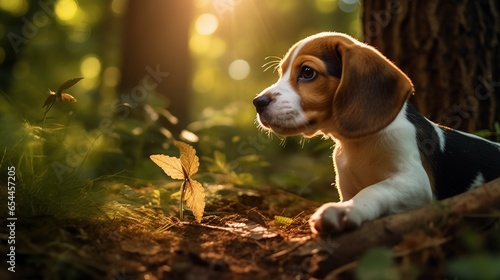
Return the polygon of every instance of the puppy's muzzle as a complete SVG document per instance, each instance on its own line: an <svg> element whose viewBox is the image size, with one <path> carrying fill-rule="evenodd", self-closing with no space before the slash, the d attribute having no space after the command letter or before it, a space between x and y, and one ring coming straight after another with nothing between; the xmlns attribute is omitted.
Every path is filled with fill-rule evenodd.
<svg viewBox="0 0 500 280"><path fill-rule="evenodd" d="M272 99L269 97L265 95L264 95L256 97L253 101L253 103L256 108L257 113L262 113L269 104L271 103Z"/></svg>

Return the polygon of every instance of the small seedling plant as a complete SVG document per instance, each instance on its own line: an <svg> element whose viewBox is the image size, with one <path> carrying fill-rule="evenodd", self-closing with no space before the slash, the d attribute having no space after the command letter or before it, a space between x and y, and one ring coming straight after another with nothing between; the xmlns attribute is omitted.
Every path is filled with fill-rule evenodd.
<svg viewBox="0 0 500 280"><path fill-rule="evenodd" d="M179 180L183 180L180 191L181 195L179 204L180 214L180 219L183 220L184 202L191 209L197 222L200 222L202 218L205 206L205 195L203 186L191 177L198 172L199 164L199 159L194 148L188 144L180 141L173 142L180 152L180 158L168 156L163 154L151 155L150 159L161 168L169 176L173 179Z"/></svg>
<svg viewBox="0 0 500 280"><path fill-rule="evenodd" d="M46 107L46 110L44 114L43 120L43 124L45 124L46 117L48 113L58 98L61 102L74 102L78 101L71 95L67 93L63 93L63 91L67 90L84 78L82 77L78 77L66 81L66 82L62 83L56 92L54 92L49 89L49 95L46 99L42 107L42 108Z"/></svg>

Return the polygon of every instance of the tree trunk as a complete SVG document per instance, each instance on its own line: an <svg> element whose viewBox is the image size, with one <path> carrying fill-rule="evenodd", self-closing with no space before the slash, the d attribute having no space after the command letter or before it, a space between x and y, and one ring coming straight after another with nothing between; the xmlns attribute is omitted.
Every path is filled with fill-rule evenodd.
<svg viewBox="0 0 500 280"><path fill-rule="evenodd" d="M483 129L495 130L495 123L500 121L500 2L492 0L434 1L428 0L398 1L400 0L387 1L364 0L362 16L365 42L376 47L404 71L414 83L416 93L410 100L422 114L434 121L453 128L471 132Z"/></svg>
<svg viewBox="0 0 500 280"><path fill-rule="evenodd" d="M123 42L123 57L121 83L119 89L122 95L133 95L134 87L143 85L148 90L153 90L167 97L170 102L167 110L180 120L177 125L168 127L174 133L184 128L189 123L189 112L191 68L191 63L188 45L189 33L192 11L192 1L166 1L162 0L136 1L128 1L127 12L125 16ZM143 79L149 75L150 77L145 83ZM141 95L137 92L137 99L141 99Z"/></svg>

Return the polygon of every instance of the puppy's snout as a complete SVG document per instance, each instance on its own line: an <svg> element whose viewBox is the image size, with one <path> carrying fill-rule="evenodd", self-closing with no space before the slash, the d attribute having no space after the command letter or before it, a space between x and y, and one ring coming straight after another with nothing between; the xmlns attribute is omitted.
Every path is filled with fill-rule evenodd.
<svg viewBox="0 0 500 280"><path fill-rule="evenodd" d="M256 97L253 101L253 103L256 108L257 112L260 113L271 103L272 99L269 97L265 95L264 95Z"/></svg>

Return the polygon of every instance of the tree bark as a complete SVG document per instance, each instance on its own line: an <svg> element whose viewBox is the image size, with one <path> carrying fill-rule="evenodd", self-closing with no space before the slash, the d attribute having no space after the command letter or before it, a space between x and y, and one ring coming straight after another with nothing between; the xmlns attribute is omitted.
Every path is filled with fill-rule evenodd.
<svg viewBox="0 0 500 280"><path fill-rule="evenodd" d="M366 0L363 4L362 18L365 42L376 47L412 78L416 91L411 101L422 114L434 121L453 128L471 132L483 129L494 129L495 122L500 122L500 2L492 0L471 0L439 1L426 0L412 1L388 0L384 1Z"/></svg>
<svg viewBox="0 0 500 280"><path fill-rule="evenodd" d="M189 30L192 16L192 1L167 1L161 0L139 1L129 0L124 25L122 74L119 89L122 95L132 95L133 88L144 83L143 79L148 75L153 76L147 82L146 88L154 87L155 91L167 97L170 103L167 109L180 121L174 126L166 122L165 125L174 133L183 129L189 122L189 106L191 87L191 60L188 46Z"/></svg>
<svg viewBox="0 0 500 280"><path fill-rule="evenodd" d="M500 201L500 178L475 189L440 202L432 203L419 209L385 217L380 219L368 222L358 229L352 232L345 233L337 237L331 237L323 240L319 248L328 254L314 254L311 260L311 268L312 274L316 277L323 277L331 271L343 265L350 263L358 258L369 249L378 246L393 246L401 242L404 236L416 230L437 224L441 221L446 220L448 227L461 222L463 216L475 214L491 213L492 209L499 209Z"/></svg>

